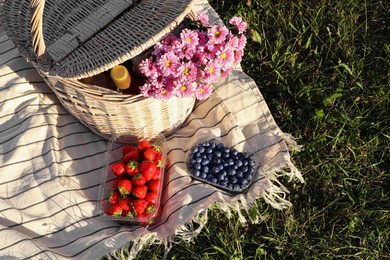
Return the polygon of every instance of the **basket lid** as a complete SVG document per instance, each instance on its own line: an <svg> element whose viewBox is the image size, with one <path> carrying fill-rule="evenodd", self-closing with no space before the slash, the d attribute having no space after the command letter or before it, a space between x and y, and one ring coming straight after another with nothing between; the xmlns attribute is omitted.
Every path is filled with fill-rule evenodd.
<svg viewBox="0 0 390 260"><path fill-rule="evenodd" d="M194 0L57 0L5 0L2 9L2 24L9 37L18 47L21 54L36 67L47 75L75 79L85 78L106 71L119 64L134 57L152 46L176 27L190 11Z"/></svg>

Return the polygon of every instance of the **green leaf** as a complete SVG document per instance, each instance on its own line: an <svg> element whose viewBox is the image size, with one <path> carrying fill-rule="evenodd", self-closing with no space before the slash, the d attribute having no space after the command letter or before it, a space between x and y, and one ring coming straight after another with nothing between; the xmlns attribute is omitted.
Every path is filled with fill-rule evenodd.
<svg viewBox="0 0 390 260"><path fill-rule="evenodd" d="M260 44L262 43L262 39L259 33L255 30L250 30L250 38L254 41Z"/></svg>

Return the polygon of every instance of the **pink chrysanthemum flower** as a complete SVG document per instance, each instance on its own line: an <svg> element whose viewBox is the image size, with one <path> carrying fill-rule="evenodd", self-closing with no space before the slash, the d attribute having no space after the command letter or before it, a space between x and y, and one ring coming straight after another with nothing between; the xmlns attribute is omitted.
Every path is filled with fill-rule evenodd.
<svg viewBox="0 0 390 260"><path fill-rule="evenodd" d="M209 24L209 18L207 14L205 14L207 13L202 11L197 13L197 18L200 23L205 26L208 26Z"/></svg>
<svg viewBox="0 0 390 260"><path fill-rule="evenodd" d="M235 64L239 64L242 60L242 55L243 57L244 51L242 50L238 50L234 52L234 62Z"/></svg>
<svg viewBox="0 0 390 260"><path fill-rule="evenodd" d="M163 100L167 100L172 97L174 96L174 92L172 88L169 86L165 86L167 87L162 87L155 91L155 98L161 99Z"/></svg>
<svg viewBox="0 0 390 260"><path fill-rule="evenodd" d="M192 56L189 60L197 67L201 67L203 65L207 62L207 60L206 56L204 52L204 47L198 47L196 52L194 52Z"/></svg>
<svg viewBox="0 0 390 260"><path fill-rule="evenodd" d="M239 50L243 50L245 48L247 41L247 39L245 35L241 35L241 36L238 40L238 48Z"/></svg>
<svg viewBox="0 0 390 260"><path fill-rule="evenodd" d="M198 100L203 100L209 97L212 93L212 87L209 85L198 84L195 91L195 95Z"/></svg>
<svg viewBox="0 0 390 260"><path fill-rule="evenodd" d="M223 48L216 53L217 59L217 63L220 64L221 68L224 69L225 69L232 65L234 61L234 55L233 50L231 47L227 46L224 47L226 48Z"/></svg>
<svg viewBox="0 0 390 260"><path fill-rule="evenodd" d="M183 29L181 33L180 34L180 38L183 44L183 45L188 46L189 49L194 49L197 47L199 40L198 35L195 31L188 29Z"/></svg>
<svg viewBox="0 0 390 260"><path fill-rule="evenodd" d="M145 85L140 86L140 92L143 96L148 97L154 97L154 92L155 94L154 90L153 85L148 83L143 84Z"/></svg>
<svg viewBox="0 0 390 260"><path fill-rule="evenodd" d="M196 31L198 35L198 40L199 38L198 44L201 46L205 46L208 41L208 39L207 32L199 30L196 30Z"/></svg>
<svg viewBox="0 0 390 260"><path fill-rule="evenodd" d="M182 60L185 59L190 59L196 51L196 49L195 48L191 48L189 45L182 42L180 42L172 47L173 51L178 57L178 58Z"/></svg>
<svg viewBox="0 0 390 260"><path fill-rule="evenodd" d="M173 34L169 34L169 35L162 39L161 42L162 45L168 45L166 46L173 45L177 42L178 38Z"/></svg>
<svg viewBox="0 0 390 260"><path fill-rule="evenodd" d="M230 36L229 39L226 44L226 45L230 46L233 50L236 50L238 47L239 43L239 39L236 37L232 35L231 34L231 38Z"/></svg>
<svg viewBox="0 0 390 260"><path fill-rule="evenodd" d="M203 71L204 73L203 79L204 77L204 82L209 84L214 83L217 81L220 76L220 66L215 62L209 62L205 67Z"/></svg>
<svg viewBox="0 0 390 260"><path fill-rule="evenodd" d="M191 62L184 62L178 67L177 74L178 77L183 78L188 81L192 81L191 82L195 81L198 75L197 74L197 69L193 63Z"/></svg>
<svg viewBox="0 0 390 260"><path fill-rule="evenodd" d="M208 28L208 32L207 34L209 38L209 41L211 41L211 43L215 43L217 44L222 42L225 41L226 37L227 36L229 31L228 30L225 26L219 25L217 25L210 28Z"/></svg>
<svg viewBox="0 0 390 260"><path fill-rule="evenodd" d="M241 17L235 17L231 18L229 22L230 22L230 24L234 25L238 30L239 34L241 34L246 31L247 26L246 22L243 21Z"/></svg>
<svg viewBox="0 0 390 260"><path fill-rule="evenodd" d="M161 56L159 60L158 59L157 64L162 74L165 76L175 75L177 69L179 65L179 58L172 52L168 52Z"/></svg>
<svg viewBox="0 0 390 260"><path fill-rule="evenodd" d="M153 77L153 78L158 76L158 72L156 67L154 63L153 64L153 60L150 56L150 58L144 60L140 63L140 67L139 68L141 73L142 73L147 77Z"/></svg>
<svg viewBox="0 0 390 260"><path fill-rule="evenodd" d="M180 97L190 97L194 95L194 84L181 78L176 81L176 95Z"/></svg>

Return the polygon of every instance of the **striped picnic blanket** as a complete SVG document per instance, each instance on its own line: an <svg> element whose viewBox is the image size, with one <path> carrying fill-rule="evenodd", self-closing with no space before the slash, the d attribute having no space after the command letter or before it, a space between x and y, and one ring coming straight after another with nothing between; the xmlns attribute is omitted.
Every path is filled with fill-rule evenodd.
<svg viewBox="0 0 390 260"><path fill-rule="evenodd" d="M300 174L291 161L288 148L298 148L291 136L282 132L275 122L255 82L238 68L230 76L216 84L214 93L210 98L196 104L192 113L184 124L173 134L167 137L168 157L170 164L164 179L161 216L157 223L148 227L126 225L113 221L102 220L96 212L96 204L107 141L94 134L64 109L54 94L32 66L23 59L5 33L0 28L0 243L0 257L23 259L90 259L102 257L131 242L133 257L146 242L159 242L168 244L174 238L181 238L186 242L195 237L201 230L206 221L206 213L209 206L217 204L228 213L232 209L240 211L250 208L259 198L279 209L291 206L285 196L288 192L277 179L284 174L295 180L303 181ZM248 148L254 152L260 167L247 193L234 195L192 179L188 174L185 165L186 154L195 142L205 136L221 138L224 142L238 149ZM201 0L195 8L205 8L214 15L212 8ZM201 224L194 231L189 224L194 221ZM240 220L244 223L249 220L240 214Z"/></svg>

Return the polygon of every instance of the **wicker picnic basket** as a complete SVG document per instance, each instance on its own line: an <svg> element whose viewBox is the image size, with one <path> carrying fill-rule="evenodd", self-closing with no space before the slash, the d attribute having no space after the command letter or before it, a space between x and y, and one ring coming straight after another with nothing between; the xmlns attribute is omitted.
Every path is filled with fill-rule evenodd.
<svg viewBox="0 0 390 260"><path fill-rule="evenodd" d="M66 109L74 116L94 132L108 139L112 136L126 133L139 137L151 137L160 133L169 134L181 125L191 112L195 103L195 98L172 98L166 101L136 95L122 94L108 88L82 83L81 79L101 73L135 57L151 47L175 28L191 11L193 0L51 0L4 0L2 8L2 26L23 57L35 66Z"/></svg>

